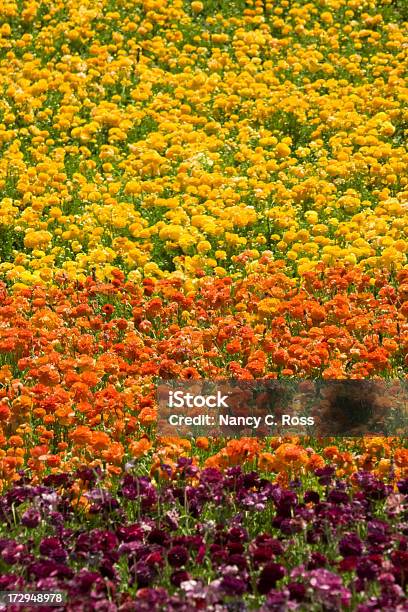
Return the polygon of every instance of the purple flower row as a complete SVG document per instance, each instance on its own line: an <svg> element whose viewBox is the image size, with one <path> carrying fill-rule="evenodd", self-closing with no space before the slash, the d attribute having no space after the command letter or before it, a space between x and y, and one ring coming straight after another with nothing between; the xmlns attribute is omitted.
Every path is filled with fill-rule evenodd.
<svg viewBox="0 0 408 612"><path fill-rule="evenodd" d="M180 461L181 477L158 486L149 479L128 472L118 481L116 489L106 490L102 473L84 469L73 475L64 474L47 476L41 485L33 486L24 474L0 499L0 512L5 528L0 539L0 590L64 590L68 597L67 610L263 610L321 609L326 610L408 610L405 593L408 583L408 481L399 481L397 490L364 471L355 477L356 488L334 477L334 469L329 467L316 472L313 486L303 491L296 481L286 489L253 472L245 473L238 467L223 472L210 468L199 473L187 460ZM78 492L72 485L80 477L89 506L86 513L77 505Z"/></svg>

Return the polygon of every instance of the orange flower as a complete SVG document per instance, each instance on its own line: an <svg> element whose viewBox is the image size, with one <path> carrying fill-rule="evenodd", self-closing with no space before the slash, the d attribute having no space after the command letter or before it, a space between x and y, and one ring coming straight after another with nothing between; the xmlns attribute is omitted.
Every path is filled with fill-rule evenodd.
<svg viewBox="0 0 408 612"><path fill-rule="evenodd" d="M324 459L321 455L314 453L309 457L307 464L307 469L313 472L317 469L323 468L325 466L325 462Z"/></svg>
<svg viewBox="0 0 408 612"><path fill-rule="evenodd" d="M293 468L302 466L307 464L309 457L307 451L303 447L292 444L286 443L278 447L275 452L277 460L278 460L280 465L287 468Z"/></svg>
<svg viewBox="0 0 408 612"><path fill-rule="evenodd" d="M129 446L129 451L133 457L138 458L147 453L152 447L152 445L149 439L144 437L137 441L132 442Z"/></svg>
<svg viewBox="0 0 408 612"><path fill-rule="evenodd" d="M47 455L47 457L46 462L48 466L54 468L54 467L58 467L61 463L61 459L59 455Z"/></svg>
<svg viewBox="0 0 408 612"><path fill-rule="evenodd" d="M91 442L92 436L92 431L86 426L78 426L70 435L69 433L69 438L73 440L76 445L80 446L87 446Z"/></svg>
<svg viewBox="0 0 408 612"><path fill-rule="evenodd" d="M118 442L113 442L108 449L102 452L102 456L104 460L112 464L116 464L117 465L121 463L125 452L122 444Z"/></svg>
<svg viewBox="0 0 408 612"><path fill-rule="evenodd" d="M96 450L104 450L108 448L110 443L110 437L105 433L101 431L93 431L92 434L91 439L91 443L92 447Z"/></svg>
<svg viewBox="0 0 408 612"><path fill-rule="evenodd" d="M394 458L394 460L396 465L401 468L405 468L408 467L408 449L404 448L400 448L395 451Z"/></svg>
<svg viewBox="0 0 408 612"><path fill-rule="evenodd" d="M149 407L145 407L140 411L139 416L139 420L142 424L147 425L148 425L157 421L157 410L154 408Z"/></svg>
<svg viewBox="0 0 408 612"><path fill-rule="evenodd" d="M204 437L198 437L196 440L196 446L201 449L203 450L207 450L209 447L209 442L208 438Z"/></svg>
<svg viewBox="0 0 408 612"><path fill-rule="evenodd" d="M258 462L259 469L264 472L267 472L274 471L275 462L275 458L273 454L268 452L264 452L259 455Z"/></svg>
<svg viewBox="0 0 408 612"><path fill-rule="evenodd" d="M17 435L14 435L9 438L8 442L10 447L21 447L24 445L24 441L22 437Z"/></svg>
<svg viewBox="0 0 408 612"><path fill-rule="evenodd" d="M7 405L3 403L1 403L0 406L0 422L5 422L9 420L11 416L11 412Z"/></svg>

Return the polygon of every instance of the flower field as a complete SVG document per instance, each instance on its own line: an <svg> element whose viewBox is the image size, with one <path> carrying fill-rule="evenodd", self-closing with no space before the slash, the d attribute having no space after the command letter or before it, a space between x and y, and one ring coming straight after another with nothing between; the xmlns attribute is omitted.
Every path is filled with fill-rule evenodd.
<svg viewBox="0 0 408 612"><path fill-rule="evenodd" d="M181 0L0 0L0 541L0 592L62 592L67 601L53 609L84 612L179 611L408 611L408 439L403 428L399 437L309 438L297 436L228 439L164 437L157 434L157 384L160 379L408 379L408 12L405 0ZM0 610L29 610L30 606L0 605Z"/></svg>

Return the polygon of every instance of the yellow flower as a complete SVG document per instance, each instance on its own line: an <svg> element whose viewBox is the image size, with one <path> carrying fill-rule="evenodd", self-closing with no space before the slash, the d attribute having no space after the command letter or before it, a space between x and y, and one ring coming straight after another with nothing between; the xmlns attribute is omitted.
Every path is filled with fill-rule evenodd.
<svg viewBox="0 0 408 612"><path fill-rule="evenodd" d="M283 142L279 142L281 143L278 143L275 149L277 156L280 157L284 158L289 156L291 152L291 150L289 146L285 143Z"/></svg>
<svg viewBox="0 0 408 612"><path fill-rule="evenodd" d="M195 0L191 3L191 8L194 14L198 14L203 11L204 7L204 5L202 2Z"/></svg>
<svg viewBox="0 0 408 612"><path fill-rule="evenodd" d="M212 247L210 242L205 240L204 241L200 241L197 245L197 249L198 253L202 254L210 251Z"/></svg>

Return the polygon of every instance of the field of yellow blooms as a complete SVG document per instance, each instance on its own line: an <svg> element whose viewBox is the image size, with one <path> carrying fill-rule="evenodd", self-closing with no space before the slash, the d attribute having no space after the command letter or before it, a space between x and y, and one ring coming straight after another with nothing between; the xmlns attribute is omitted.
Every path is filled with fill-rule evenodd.
<svg viewBox="0 0 408 612"><path fill-rule="evenodd" d="M397 0L0 0L0 571L0 610L50 609L85 612L226 611L408 611L408 445L405 430L400 437L232 439L161 437L156 434L158 379L408 379L408 3Z"/></svg>

